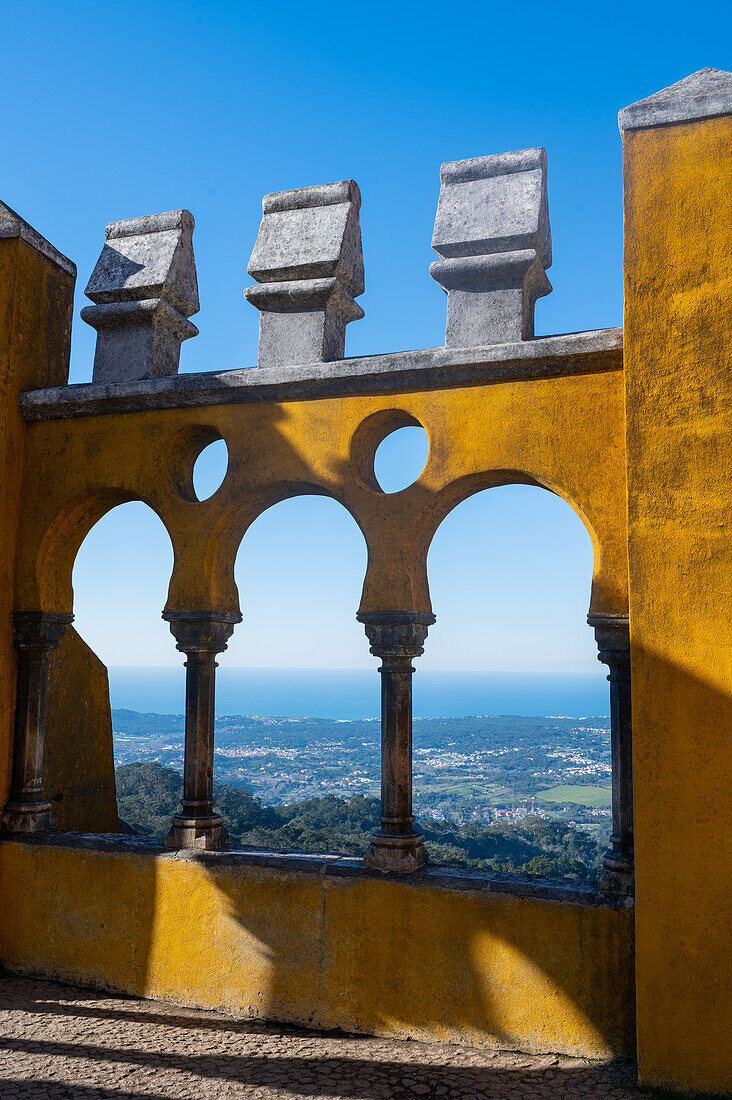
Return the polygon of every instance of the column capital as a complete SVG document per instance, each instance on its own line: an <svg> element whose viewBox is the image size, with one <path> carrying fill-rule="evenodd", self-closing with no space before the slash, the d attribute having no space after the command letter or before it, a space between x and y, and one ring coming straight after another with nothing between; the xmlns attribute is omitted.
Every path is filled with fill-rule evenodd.
<svg viewBox="0 0 732 1100"><path fill-rule="evenodd" d="M176 640L176 648L183 653L190 654L201 652L212 655L225 651L235 626L243 620L240 612L230 612L203 610L166 610L162 614L162 618L169 624L171 632Z"/></svg>
<svg viewBox="0 0 732 1100"><path fill-rule="evenodd" d="M74 614L40 611L14 611L13 616L13 639L15 648L19 650L49 652L57 648L67 628L73 622Z"/></svg>
<svg viewBox="0 0 732 1100"><path fill-rule="evenodd" d="M629 664L630 660L630 648L629 619L628 615L616 614L594 614L590 613L587 618L588 625L593 628L598 649L598 660L602 663L610 665Z"/></svg>
<svg viewBox="0 0 732 1100"><path fill-rule="evenodd" d="M372 655L382 658L410 658L422 655L429 627L435 623L436 619L433 613L413 611L375 611L357 613L357 620L364 625Z"/></svg>

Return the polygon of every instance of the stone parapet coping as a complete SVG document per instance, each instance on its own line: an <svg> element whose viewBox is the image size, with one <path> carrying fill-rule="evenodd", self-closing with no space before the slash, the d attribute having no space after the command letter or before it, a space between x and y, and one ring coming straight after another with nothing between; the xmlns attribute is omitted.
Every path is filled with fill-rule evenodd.
<svg viewBox="0 0 732 1100"><path fill-rule="evenodd" d="M618 117L621 131L626 131L652 128L680 123L698 121L732 115L732 73L712 68L705 68L621 110Z"/></svg>
<svg viewBox="0 0 732 1100"><path fill-rule="evenodd" d="M434 348L355 358L307 365L263 368L253 367L221 372L192 373L140 381L109 384L79 384L24 392L20 398L25 420L46 420L126 413L148 410L266 401L278 402L342 396L353 394L438 389L599 372L622 369L622 327L537 338L481 348Z"/></svg>
<svg viewBox="0 0 732 1100"><path fill-rule="evenodd" d="M22 240L74 278L77 273L76 265L69 258L65 256L12 209L0 200L0 238L18 238Z"/></svg>
<svg viewBox="0 0 732 1100"><path fill-rule="evenodd" d="M409 876L389 875L365 868L361 859L333 854L298 852L275 852L257 849L232 849L221 852L187 850L171 851L160 840L123 834L101 834L55 832L4 839L2 843L71 849L109 854L145 855L152 858L205 864L217 868L255 868L325 877L380 879L420 888L503 895L592 907L615 908L633 908L633 898L601 896L593 886L571 885L547 878L503 874L485 871L467 871L461 868L442 866L429 866Z"/></svg>

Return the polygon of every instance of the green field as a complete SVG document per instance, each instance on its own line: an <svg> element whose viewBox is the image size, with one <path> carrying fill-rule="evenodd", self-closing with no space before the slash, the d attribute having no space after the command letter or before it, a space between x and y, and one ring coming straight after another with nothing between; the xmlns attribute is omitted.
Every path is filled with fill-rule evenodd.
<svg viewBox="0 0 732 1100"><path fill-rule="evenodd" d="M560 803L572 803L592 808L603 808L611 806L612 794L610 789L601 787L576 785L558 785L551 788L537 792L537 797L549 802Z"/></svg>

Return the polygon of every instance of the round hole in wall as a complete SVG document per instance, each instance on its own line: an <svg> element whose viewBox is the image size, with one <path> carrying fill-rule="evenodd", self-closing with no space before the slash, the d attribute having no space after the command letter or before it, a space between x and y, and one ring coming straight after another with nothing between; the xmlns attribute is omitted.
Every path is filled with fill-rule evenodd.
<svg viewBox="0 0 732 1100"><path fill-rule="evenodd" d="M413 415L403 410L393 409L381 411L367 418L359 427L353 437L351 449L352 462L361 481L372 491L388 494L395 494L408 488L420 477L427 463L429 451L429 440L425 429Z"/></svg>
<svg viewBox="0 0 732 1100"><path fill-rule="evenodd" d="M210 498L219 488L223 482L227 472L229 459L227 446L222 437L205 446L199 454L194 463L192 473L192 483L195 496L198 501L204 501Z"/></svg>
<svg viewBox="0 0 732 1100"><path fill-rule="evenodd" d="M387 436L378 447L374 456L374 473L377 483L384 493L391 494L405 490L418 479L426 465L429 446L427 434L422 426L406 426L396 430Z"/></svg>
<svg viewBox="0 0 732 1100"><path fill-rule="evenodd" d="M209 499L219 488L224 480L228 469L228 451L219 429L206 425L191 425L179 431L166 444L163 456L163 463L171 489L186 502L195 503Z"/></svg>

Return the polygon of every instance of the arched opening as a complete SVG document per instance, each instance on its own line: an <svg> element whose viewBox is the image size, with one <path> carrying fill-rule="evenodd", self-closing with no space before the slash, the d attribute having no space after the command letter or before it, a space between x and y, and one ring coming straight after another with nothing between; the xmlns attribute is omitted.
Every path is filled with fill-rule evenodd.
<svg viewBox="0 0 732 1100"><path fill-rule="evenodd" d="M428 556L430 590L436 619L417 667L414 688L414 804L420 830L424 832L432 861L465 864L479 869L546 874L574 879L596 879L611 820L609 700L605 668L598 663L595 639L586 622L593 568L593 546L583 522L563 499L536 486L510 485L475 493L450 512L435 534Z"/></svg>
<svg viewBox="0 0 732 1100"><path fill-rule="evenodd" d="M366 543L355 521L339 503L325 496L307 495L281 501L263 512L244 534L236 560L235 573L243 619L218 663L215 768L217 809L223 813L233 846L361 854L366 850L368 833L378 822L379 764L379 686L363 629L356 619L366 567Z"/></svg>
<svg viewBox="0 0 732 1100"><path fill-rule="evenodd" d="M172 544L164 525L154 511L142 502L129 502L110 509L88 533L77 554L73 569L74 625L72 662L76 681L84 696L84 706L76 709L76 723L92 715L83 738L71 731L65 754L69 760L77 759L86 787L108 803L114 796L114 775L109 779L110 765L115 767L119 818L137 832L164 836L178 807L179 792L177 788L164 797L156 778L162 761L183 768L184 669L167 624L162 619L173 562ZM49 693L51 699L63 698L62 690ZM106 699L107 672L109 684L109 705Z"/></svg>

